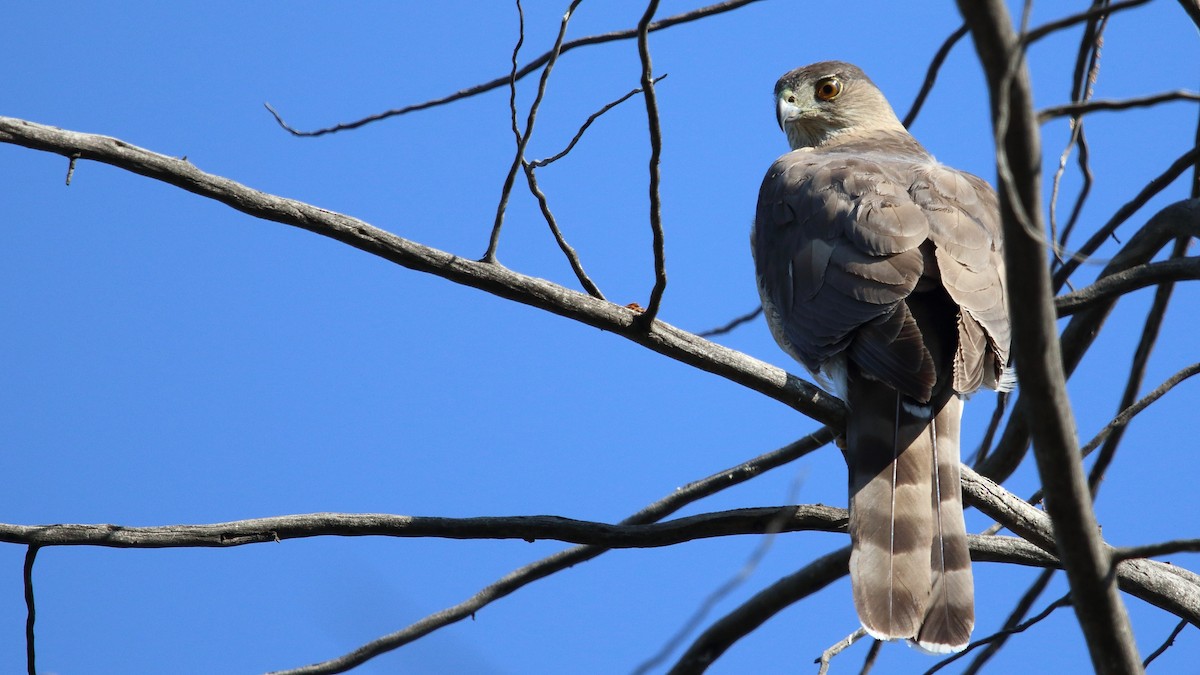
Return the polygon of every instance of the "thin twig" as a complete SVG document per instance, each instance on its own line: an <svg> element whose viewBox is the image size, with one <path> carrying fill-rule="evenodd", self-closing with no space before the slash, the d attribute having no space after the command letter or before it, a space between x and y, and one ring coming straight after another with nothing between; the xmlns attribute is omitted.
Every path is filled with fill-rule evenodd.
<svg viewBox="0 0 1200 675"><path fill-rule="evenodd" d="M1073 605L1069 594L1056 600L1046 607L1042 612L1017 626L1003 630L985 638L973 642L964 650L946 658L925 672L925 675L931 675L959 659L963 658L976 648L1007 636L1023 632L1046 618L1059 608Z"/></svg>
<svg viewBox="0 0 1200 675"><path fill-rule="evenodd" d="M761 306L759 306L749 312L734 319L722 326L697 333L698 336L707 338L728 333L741 325L757 318L763 311Z"/></svg>
<svg viewBox="0 0 1200 675"><path fill-rule="evenodd" d="M742 566L735 574L707 595L701 604L676 632L660 649L656 654L642 663L633 671L635 675L641 675L649 672L667 659L704 620L718 603L749 579L774 544L776 535L782 532L790 517L785 510L780 511L774 522L768 524L763 537ZM798 476L789 487L784 503L796 503L801 481Z"/></svg>
<svg viewBox="0 0 1200 675"><path fill-rule="evenodd" d="M69 156L69 163L64 184L70 187L76 167L77 160L81 158L78 153Z"/></svg>
<svg viewBox="0 0 1200 675"><path fill-rule="evenodd" d="M1072 208L1068 221L1062 229L1061 236L1056 243L1056 259L1060 265L1063 261L1062 253L1067 250L1067 243L1077 224L1083 211L1083 207L1091 192L1094 181L1094 177L1090 164L1090 144L1085 130L1080 126L1077 143L1078 148L1077 161L1081 176L1082 182ZM1065 284L1073 289L1068 279Z"/></svg>
<svg viewBox="0 0 1200 675"><path fill-rule="evenodd" d="M1150 356L1158 339L1159 334L1174 288L1174 282L1168 281L1157 288L1154 299L1148 312L1143 327L1132 361L1122 396L1118 406L1119 411L1127 409L1136 402L1138 393L1141 388ZM1115 455L1127 427L1127 423L1112 429L1108 434L1089 473L1089 486L1095 499L1102 481ZM1172 259L1178 259L1186 254L1189 238L1181 238L1176 241L1172 255Z"/></svg>
<svg viewBox="0 0 1200 675"><path fill-rule="evenodd" d="M1059 251L1064 248L1074 221L1074 216L1080 212L1083 203L1090 192L1093 177L1088 162L1082 115L1074 114L1070 121L1070 132L1066 146L1060 156L1059 163L1053 177L1049 211L1050 240L1054 243L1055 258L1051 267L1059 266L1063 261ZM1101 49L1103 42L1103 32L1107 24L1108 14L1088 21L1087 26L1080 41L1072 81L1071 100L1075 103L1087 102L1092 97L1099 70ZM1080 146L1080 164L1083 181L1073 211L1072 219L1064 229L1061 239L1058 234L1057 206L1059 192L1067 161L1075 144ZM1108 0L1094 0L1093 7L1100 7L1108 4Z"/></svg>
<svg viewBox="0 0 1200 675"><path fill-rule="evenodd" d="M927 97L934 85L939 71L955 44L969 33L967 25L963 24L950 35L939 48L932 59L926 73L924 81L909 111L905 116L902 123L907 128L911 128Z"/></svg>
<svg viewBox="0 0 1200 675"><path fill-rule="evenodd" d="M633 89L621 97L607 104L588 117L566 147L561 151L552 156L542 159L530 161L529 165L534 168L546 166L566 156L576 145L590 126L601 116L610 110L643 91L640 87ZM668 74L663 74L654 79L655 84L666 78Z"/></svg>
<svg viewBox="0 0 1200 675"><path fill-rule="evenodd" d="M523 166L529 188L537 200L541 211L556 241L580 283L589 295L602 300L606 299L598 287L588 275L584 269L577 252L565 239L549 206L548 199L537 183L534 167L526 161Z"/></svg>
<svg viewBox="0 0 1200 675"><path fill-rule="evenodd" d="M974 459L969 463L977 469L986 461L994 440L995 436L998 431L1009 401L1011 392L1002 391L997 393L996 403L987 428L974 455Z"/></svg>
<svg viewBox="0 0 1200 675"><path fill-rule="evenodd" d="M819 664L818 675L826 675L833 658L848 648L867 635L865 629L861 627L823 651L821 655L813 662Z"/></svg>
<svg viewBox="0 0 1200 675"><path fill-rule="evenodd" d="M702 672L741 637L752 631L781 610L821 589L846 574L850 551L848 546L818 558L796 572L768 586L739 607L716 622L697 638L671 669L669 675L688 675Z"/></svg>
<svg viewBox="0 0 1200 675"><path fill-rule="evenodd" d="M1079 265L1097 250L1111 235L1114 231L1152 198L1167 187L1177 178L1194 165L1200 158L1200 146L1195 146L1178 158L1162 173L1149 181L1134 198L1120 207L1108 221L1094 233L1082 247L1056 271L1053 277L1053 290L1058 292L1066 281Z"/></svg>
<svg viewBox="0 0 1200 675"><path fill-rule="evenodd" d="M606 105L588 118L571 140L567 147L555 155L546 159L522 162L529 188L539 203L539 207L557 243L567 259L573 271L583 287L593 298L606 299L598 287L587 274L575 249L566 241L549 206L548 199L537 183L535 169L541 166L545 166L567 155L576 145L593 122L606 112L643 90L637 88L618 99ZM514 125L515 132L515 103L513 103ZM654 81L659 81L666 77L665 73Z"/></svg>
<svg viewBox="0 0 1200 675"><path fill-rule="evenodd" d="M1146 658L1143 663L1143 668L1147 667L1152 662L1161 655L1169 648L1173 645L1175 640L1182 631L1189 623L1185 620L1181 620L1176 626L1163 643Z"/></svg>
<svg viewBox="0 0 1200 675"><path fill-rule="evenodd" d="M1111 421L1090 441L1081 448L1081 454L1085 457L1097 447L1103 439L1115 430L1126 426L1134 417L1160 398L1181 382L1195 375L1200 372L1200 363L1194 363L1176 372L1155 389L1132 405L1124 409Z"/></svg>
<svg viewBox="0 0 1200 675"><path fill-rule="evenodd" d="M432 614L405 628L367 643L350 653L321 663L281 672L275 675L312 675L340 672L374 657L400 647L438 629L469 617L492 602L506 596L531 583L605 553L609 549L601 546L577 546L552 555L511 572L461 603ZM832 441L833 432L826 427L785 447L687 485L651 504L621 522L623 526L647 524L660 520L688 504L788 463Z"/></svg>
<svg viewBox="0 0 1200 675"><path fill-rule="evenodd" d="M1192 183L1190 191L1190 198L1195 199L1200 198L1200 156L1196 156L1193 167ZM1200 147L1200 116L1198 116L1196 129L1194 137L1194 142L1196 147ZM1194 8L1197 14L1200 14L1200 0L1193 0L1197 3ZM1197 20L1197 28L1200 29L1200 20ZM1181 0L1181 2L1187 2L1190 0Z"/></svg>
<svg viewBox="0 0 1200 675"><path fill-rule="evenodd" d="M646 309L637 319L637 324L647 328L653 324L659 310L667 282L665 263L665 246L661 212L660 171L662 144L662 135L648 40L649 27L658 8L659 0L650 0L638 26L637 46L641 65L641 85L646 108L651 152L649 162L649 220L652 233L652 244L655 280Z"/></svg>
<svg viewBox="0 0 1200 675"><path fill-rule="evenodd" d="M1027 46L1052 33L1101 16L1110 16L1120 11L1146 4L1150 0L1127 0L1123 2L1119 2L1103 7L1095 8L1059 19L1048 23L1031 30L1023 36L1021 41L1023 45Z"/></svg>
<svg viewBox="0 0 1200 675"><path fill-rule="evenodd" d="M873 640L864 659L864 662L860 670L860 675L868 675L875 664L884 642L880 640Z"/></svg>
<svg viewBox="0 0 1200 675"><path fill-rule="evenodd" d="M24 594L27 611L25 639L26 639L26 649L27 671L28 675L37 675L35 643L35 629L36 609L32 575L35 560L40 547L36 545L30 545L26 552L23 569Z"/></svg>
<svg viewBox="0 0 1200 675"><path fill-rule="evenodd" d="M1182 369L1174 374L1146 396L1124 409L1092 438L1089 442L1083 445L1080 450L1081 458L1086 458L1115 430L1122 429L1138 414L1143 411L1181 382L1195 375L1200 372L1200 363L1196 363ZM1040 488L1026 501L1030 504L1039 504L1043 498L1043 492Z"/></svg>
<svg viewBox="0 0 1200 675"><path fill-rule="evenodd" d="M1142 558L1151 558L1185 552L1193 553L1200 552L1200 539L1179 539L1154 544L1114 548L1113 557L1115 561L1128 560Z"/></svg>
<svg viewBox="0 0 1200 675"><path fill-rule="evenodd" d="M289 125L269 103L264 103L265 107L283 129L295 136L312 137L353 129L378 121L447 104L486 92L509 84L514 75L506 74L492 80L466 88L445 96L364 117L358 120L309 131L299 130ZM674 15L650 24L648 31L653 32L733 10L760 0L728 0ZM638 35L636 28L583 37L564 43L559 51L560 54L581 47L634 38ZM520 80L546 63L552 56L553 50L541 55L515 72L515 80Z"/></svg>
<svg viewBox="0 0 1200 675"><path fill-rule="evenodd" d="M1109 301L1119 296L1154 285L1169 284L1179 281L1200 279L1200 257L1173 257L1166 261L1147 263L1098 278L1095 283L1073 292L1061 295L1055 299L1056 310L1059 317L1069 316L1085 310L1097 303Z"/></svg>
<svg viewBox="0 0 1200 675"><path fill-rule="evenodd" d="M518 53L524 41L524 17L520 0L516 0L516 5L519 17L520 34L512 54L512 71L510 75L510 112L512 120L512 129L516 139L516 149L514 158L505 179L488 245L482 261L490 263L496 263L496 253L506 208L517 172L525 162L524 154L533 130L538 110L545 94L551 72L560 52L570 18L582 0L573 0L562 18L554 46L542 72L535 98L530 106L523 133L517 128L516 91L516 66Z"/></svg>
<svg viewBox="0 0 1200 675"><path fill-rule="evenodd" d="M1055 118L1067 116L1076 116L1099 111L1109 111L1150 106L1165 102L1182 100L1189 101L1200 101L1200 93L1184 90L1176 90L1142 97L1116 100L1095 100L1066 104L1045 108L1038 112L1038 119L1040 123L1045 123Z"/></svg>
<svg viewBox="0 0 1200 675"><path fill-rule="evenodd" d="M1053 576L1059 570L1047 569L1042 571L1023 595L1007 618L1003 626L1003 630L1011 630L1016 628L1025 618L1033 605L1045 590ZM1006 644L1010 634L1000 635L988 644L964 670L962 675L977 675L985 664Z"/></svg>

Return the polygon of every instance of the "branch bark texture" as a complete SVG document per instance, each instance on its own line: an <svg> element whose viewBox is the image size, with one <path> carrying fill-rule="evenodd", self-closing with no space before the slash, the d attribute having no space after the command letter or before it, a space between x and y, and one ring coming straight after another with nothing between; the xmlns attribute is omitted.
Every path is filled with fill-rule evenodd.
<svg viewBox="0 0 1200 675"><path fill-rule="evenodd" d="M989 84L996 138L1001 214L1004 225L1009 285L1014 344L1022 393L1031 402L1024 410L1032 435L1037 463L1046 496L1047 509L1054 523L1054 538L1072 590L1073 607L1086 639L1095 670L1101 673L1134 673L1142 670L1128 616L1119 594L1109 552L1100 537L1079 452L1073 415L1066 395L1062 356L1056 333L1054 304L1041 214L1040 167L1041 147L1028 72L1020 43L1002 0L959 0L958 5L971 32Z"/></svg>

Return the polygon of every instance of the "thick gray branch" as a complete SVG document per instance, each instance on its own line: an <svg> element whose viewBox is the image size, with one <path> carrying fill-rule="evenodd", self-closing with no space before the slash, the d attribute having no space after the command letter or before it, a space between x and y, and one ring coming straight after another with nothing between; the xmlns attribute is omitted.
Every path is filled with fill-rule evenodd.
<svg viewBox="0 0 1200 675"><path fill-rule="evenodd" d="M1095 670L1104 673L1134 673L1142 669L1129 619L1111 572L1111 556L1099 533L1077 444L1074 418L1066 392L1062 357L1055 326L1056 319L1041 215L1040 177L1040 137L1033 109L1030 79L1019 41L1002 0L959 0L958 5L971 32L988 80L997 145L1001 214L1004 225L1007 268L1022 273L1009 275L1010 305L1021 310L1012 313L1013 339L1022 394L1031 404L1025 409L1048 510L1054 522L1056 549L1068 575L1076 615L1084 633Z"/></svg>
<svg viewBox="0 0 1200 675"><path fill-rule="evenodd" d="M656 320L648 329L635 327L637 312L540 279L516 273L498 264L475 261L404 239L355 218L252 189L226 178L204 172L185 160L161 155L110 137L69 131L12 118L0 117L0 142L107 164L182 188L253 216L298 227L336 240L408 268L428 273L616 333L666 356L736 382L775 399L823 423L840 427L845 413L841 402L813 385L768 364Z"/></svg>
<svg viewBox="0 0 1200 675"><path fill-rule="evenodd" d="M553 540L611 548L660 547L702 538L781 531L846 531L846 510L820 505L793 506L748 508L693 516L653 524L617 525L552 516L526 516L453 518L374 514L316 513L263 518L211 524L132 527L104 524L14 525L0 523L0 541L41 546L89 545L122 548L224 547L322 536L383 536L416 538Z"/></svg>
<svg viewBox="0 0 1200 675"><path fill-rule="evenodd" d="M1059 316L1071 315L1102 301L1114 301L1120 296L1138 289L1167 282L1200 279L1200 257L1187 257L1152 263L1146 263L1099 278L1096 282L1079 290L1059 296L1055 302Z"/></svg>
<svg viewBox="0 0 1200 675"><path fill-rule="evenodd" d="M1146 559L1122 560L1116 567L1116 579L1120 589L1200 627L1200 576L1182 568ZM1021 537L1048 552L1056 551L1054 529L1047 514L985 477L964 466L962 470L962 482L965 501ZM1105 545L1106 553L1112 558L1118 550ZM975 559L973 538L972 548Z"/></svg>

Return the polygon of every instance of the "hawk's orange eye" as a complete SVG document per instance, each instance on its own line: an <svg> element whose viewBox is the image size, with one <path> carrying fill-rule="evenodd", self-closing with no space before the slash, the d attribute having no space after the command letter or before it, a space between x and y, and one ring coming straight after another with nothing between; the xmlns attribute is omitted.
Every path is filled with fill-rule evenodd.
<svg viewBox="0 0 1200 675"><path fill-rule="evenodd" d="M829 101L835 98L841 93L843 86L839 79L835 77L827 77L817 82L815 88L815 96L820 100L825 101Z"/></svg>

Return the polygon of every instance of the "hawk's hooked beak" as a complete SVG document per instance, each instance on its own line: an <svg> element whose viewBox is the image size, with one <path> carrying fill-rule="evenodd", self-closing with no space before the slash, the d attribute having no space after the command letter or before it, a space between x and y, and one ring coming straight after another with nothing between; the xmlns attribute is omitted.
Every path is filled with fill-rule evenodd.
<svg viewBox="0 0 1200 675"><path fill-rule="evenodd" d="M793 103L787 102L787 93L782 93L777 100L777 121L781 129L786 133L788 125L803 115L803 109L799 106Z"/></svg>

